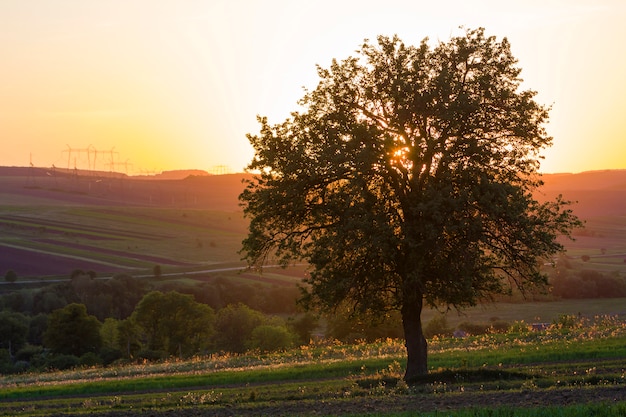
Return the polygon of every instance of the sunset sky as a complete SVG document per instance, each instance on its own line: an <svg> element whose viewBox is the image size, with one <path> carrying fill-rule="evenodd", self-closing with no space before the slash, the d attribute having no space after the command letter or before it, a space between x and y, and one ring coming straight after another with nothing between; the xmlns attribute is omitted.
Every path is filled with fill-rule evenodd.
<svg viewBox="0 0 626 417"><path fill-rule="evenodd" d="M548 131L554 138L554 146L545 152L542 172L577 172L589 170L626 169L626 2L617 0L465 1L382 1L204 0L0 0L0 165L16 166L67 167L126 170L134 174L191 168L210 171L221 165L240 173L254 155L245 135L258 132L256 114L268 116L271 123L282 122L296 107L305 86L313 89L317 80L315 65L328 66L333 58L343 59L353 54L365 38L397 34L407 44L419 44L425 36L435 43L463 33L458 27L485 27L487 34L508 38L522 70L524 88L538 91L537 101L552 106Z"/></svg>

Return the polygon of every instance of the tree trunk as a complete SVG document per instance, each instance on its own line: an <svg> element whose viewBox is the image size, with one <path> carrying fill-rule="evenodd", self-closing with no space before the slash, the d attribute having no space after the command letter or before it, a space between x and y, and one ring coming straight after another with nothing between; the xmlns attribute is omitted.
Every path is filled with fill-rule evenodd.
<svg viewBox="0 0 626 417"><path fill-rule="evenodd" d="M404 378L407 383L413 382L420 376L428 374L427 359L427 343L423 333L421 321L421 316L423 301L420 299L413 302L406 302L401 310L407 355L407 364Z"/></svg>

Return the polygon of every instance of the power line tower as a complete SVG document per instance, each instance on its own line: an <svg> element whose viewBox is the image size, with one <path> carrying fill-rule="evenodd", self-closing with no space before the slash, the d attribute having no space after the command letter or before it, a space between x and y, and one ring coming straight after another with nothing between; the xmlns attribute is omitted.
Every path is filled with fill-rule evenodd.
<svg viewBox="0 0 626 417"><path fill-rule="evenodd" d="M32 153L30 153L29 156L29 165L27 182L27 186L30 187L35 187L37 186L35 178L34 165L32 161Z"/></svg>
<svg viewBox="0 0 626 417"><path fill-rule="evenodd" d="M68 153L68 163L67 168L69 172L71 159L73 153L75 154L74 159L74 171L77 171L79 169L77 161L77 155L79 159L82 153L86 154L87 160L87 171L95 171L97 154L98 152L94 146L90 144L87 148L73 148L66 144L67 149L62 151ZM93 161L92 160L92 153L94 154Z"/></svg>
<svg viewBox="0 0 626 417"><path fill-rule="evenodd" d="M115 171L115 155L119 155L119 152L115 151L115 147L114 147L109 151L110 155L110 161L108 164L111 172Z"/></svg>
<svg viewBox="0 0 626 417"><path fill-rule="evenodd" d="M133 164L129 162L129 159L125 159L127 160L123 163L119 163L119 165L123 165L124 167L124 172L127 176L128 174L128 166L130 165L132 169Z"/></svg>
<svg viewBox="0 0 626 417"><path fill-rule="evenodd" d="M224 165L219 165L212 167L213 168L209 171L213 174L216 175L221 175L228 174L230 171L228 166Z"/></svg>
<svg viewBox="0 0 626 417"><path fill-rule="evenodd" d="M90 144L87 149L88 149L88 159L92 151L93 153L93 166L91 169L91 170L96 171L96 163L98 152L98 150L91 144Z"/></svg>
<svg viewBox="0 0 626 417"><path fill-rule="evenodd" d="M66 145L68 149L61 151L64 152L68 152L68 158L67 169L69 172L70 168L70 165L71 157L73 150L69 145L70 144L66 144Z"/></svg>

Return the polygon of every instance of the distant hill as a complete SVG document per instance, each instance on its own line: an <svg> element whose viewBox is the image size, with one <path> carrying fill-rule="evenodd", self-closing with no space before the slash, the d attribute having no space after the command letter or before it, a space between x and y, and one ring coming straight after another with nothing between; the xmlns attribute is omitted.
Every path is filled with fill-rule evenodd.
<svg viewBox="0 0 626 417"><path fill-rule="evenodd" d="M602 171L590 171L573 174L569 173L561 174L544 174L542 177L544 184L537 198L542 199L552 199L561 194L564 199L575 202L572 207L575 214L584 219L605 216L626 216L626 170L606 170Z"/></svg>
<svg viewBox="0 0 626 417"><path fill-rule="evenodd" d="M544 185L544 189L549 190L557 189L564 190L592 190L609 189L626 190L626 170L601 170L599 171L589 171L578 173L543 174Z"/></svg>
<svg viewBox="0 0 626 417"><path fill-rule="evenodd" d="M177 180L184 179L191 176L198 176L202 177L211 175L207 171L194 169L188 169L186 170L178 170L164 171L160 173L152 175L144 175L134 176L131 178L138 179L143 179L166 180Z"/></svg>
<svg viewBox="0 0 626 417"><path fill-rule="evenodd" d="M251 176L247 174L210 175L203 171L195 170L178 171L154 178L132 177L117 173L104 173L55 169L19 167L0 167L0 205L31 206L35 205L118 206L142 206L209 209L220 211L240 211L238 196L244 188L242 181ZM169 179L170 176L183 178Z"/></svg>
<svg viewBox="0 0 626 417"><path fill-rule="evenodd" d="M54 167L49 168L33 167L0 167L0 176L19 176L24 177L33 176L37 177L42 176L76 176L87 177L110 178L108 177L122 178L160 180L177 180L184 179L191 176L207 176L211 175L206 171L197 169L175 170L165 171L155 174L130 176L124 173L112 171L91 171L79 169L70 169Z"/></svg>
<svg viewBox="0 0 626 417"><path fill-rule="evenodd" d="M238 196L244 188L243 180L251 178L251 174L211 175L201 170L182 170L165 172L161 175L133 177L118 173L98 173L72 170L19 167L0 167L0 204L30 205L35 204L157 206L202 208L231 211L240 210ZM535 196L540 200L552 200L561 193L564 199L576 202L572 207L575 213L583 219L605 216L626 216L626 170L608 170L577 173L544 174L542 178L545 184Z"/></svg>

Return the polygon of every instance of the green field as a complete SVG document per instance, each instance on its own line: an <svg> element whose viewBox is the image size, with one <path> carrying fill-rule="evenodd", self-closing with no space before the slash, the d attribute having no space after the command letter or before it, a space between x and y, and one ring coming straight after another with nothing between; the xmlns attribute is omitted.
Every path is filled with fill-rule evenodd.
<svg viewBox="0 0 626 417"><path fill-rule="evenodd" d="M28 208L0 207L0 244L22 249L26 252L31 251L66 257L82 258L119 266L135 273L139 271L150 271L155 264L160 264L169 272L205 269L210 266L236 263L242 265L238 251L246 229L241 213L216 212L207 210L146 208L64 207L48 207ZM100 272L106 272L107 266L103 265Z"/></svg>
<svg viewBox="0 0 626 417"><path fill-rule="evenodd" d="M541 322L551 322L562 315L570 315L592 317L597 315L616 314L626 317L626 298L606 299L561 300L557 301L515 303L496 303L482 305L458 312L450 311L446 315L449 324L454 327L460 323L466 321L477 323L487 323L498 320L509 322L518 321L524 321L528 323ZM441 313L435 310L426 310L423 315L423 320L426 322Z"/></svg>
<svg viewBox="0 0 626 417"><path fill-rule="evenodd" d="M236 263L242 265L240 256L241 242L247 231L247 222L240 211L231 212L189 208L69 206L0 206L0 244L10 245L28 250L95 260L127 268L131 271L150 271L155 264L160 264L170 272L200 270L210 266ZM626 276L626 217L621 216L587 218L585 229L575 232L575 241L563 240L571 265L578 270L587 269ZM589 257L588 261L581 260L583 256Z"/></svg>
<svg viewBox="0 0 626 417"><path fill-rule="evenodd" d="M45 415L139 415L166 411L175 415L350 415L403 416L407 411L451 415L534 415L549 405L568 411L565 416L592 410L600 415L617 415L626 408L626 323L613 317L604 317L593 320L571 320L567 326L558 325L541 332L534 332L519 326L507 334L491 334L461 339L430 340L430 373L415 385L408 386L402 380L404 349L401 341L387 340L369 344L348 345L333 343L315 344L286 352L267 355L254 354L201 357L192 360L98 368L77 369L73 371L16 375L0 377L0 415L40 416Z"/></svg>

